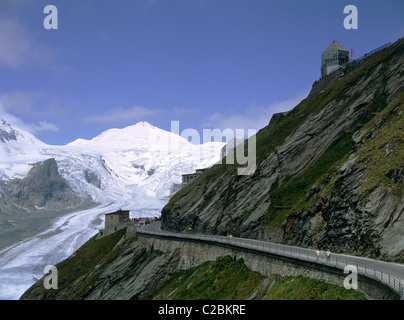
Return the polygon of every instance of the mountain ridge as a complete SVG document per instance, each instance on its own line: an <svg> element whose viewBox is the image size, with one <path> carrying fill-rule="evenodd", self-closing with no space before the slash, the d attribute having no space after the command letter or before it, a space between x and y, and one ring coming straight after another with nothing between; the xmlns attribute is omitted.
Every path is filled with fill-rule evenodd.
<svg viewBox="0 0 404 320"><path fill-rule="evenodd" d="M359 219L356 223L354 202L344 213L350 217L337 228L331 222L327 213L313 203L313 210L307 212L302 208L312 198L330 197L330 192L343 192L335 184L336 174L354 151L352 145L364 149L368 146L355 143L362 136L360 132L368 128L366 124L377 120L384 110L401 110L403 102L399 96L404 87L404 40L403 39L377 53L347 75L339 79L327 89L304 100L284 116L259 131L256 136L257 146L257 171L251 176L238 176L230 165L217 165L177 193L162 210L163 229L181 232L189 227L198 232L254 238L310 247L330 245L330 249L343 252L393 259L404 254L404 246L385 242L386 247L381 246L376 239L388 239L388 231L378 228L377 217L389 216L388 210L379 215L372 208L371 219L364 205L361 215L368 216L367 227L360 229ZM391 131L385 144L393 146L396 139L395 149L403 145L396 142L404 140L398 118L393 116L391 124L398 130L398 140ZM396 159L392 163L404 163L401 152L392 152L389 159ZM400 235L398 228L403 218L396 218L395 235ZM362 194L356 194L357 190L353 190L352 199L364 199ZM386 132L388 127L374 128L373 133ZM403 217L398 204L394 210L396 217ZM372 234L377 237L365 241L364 234ZM334 231L334 241L325 235ZM390 167L395 172L401 172L399 167ZM336 200L337 207L344 205ZM400 203L400 197L393 201Z"/></svg>

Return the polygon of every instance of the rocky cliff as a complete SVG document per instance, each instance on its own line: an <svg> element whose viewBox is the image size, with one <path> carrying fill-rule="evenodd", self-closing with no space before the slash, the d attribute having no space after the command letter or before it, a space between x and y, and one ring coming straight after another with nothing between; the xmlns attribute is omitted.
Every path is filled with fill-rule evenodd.
<svg viewBox="0 0 404 320"><path fill-rule="evenodd" d="M245 237L266 239L301 246L329 248L336 251L392 259L404 255L404 200L403 196L404 132L403 124L404 104L404 40L402 39L391 46L383 50L318 94L312 94L287 114L272 121L256 134L257 148L257 169L253 175L245 176L237 175L236 165L219 164L213 167L176 194L162 210L163 229L183 231L189 227L200 232L219 234L231 234Z"/></svg>
<svg viewBox="0 0 404 320"><path fill-rule="evenodd" d="M42 162L34 164L27 176L22 179L16 178L8 183L4 190L4 196L17 205L26 209L33 210L48 209L57 209L73 207L77 206L82 200L73 193L65 180L60 176L55 159L52 158Z"/></svg>
<svg viewBox="0 0 404 320"><path fill-rule="evenodd" d="M52 158L47 160L33 164L26 177L22 178L16 178L7 182L0 181L0 248L6 247L16 241L20 240L44 230L56 217L73 210L87 208L93 204L90 200L82 199L74 194L66 181L60 176L56 160Z"/></svg>

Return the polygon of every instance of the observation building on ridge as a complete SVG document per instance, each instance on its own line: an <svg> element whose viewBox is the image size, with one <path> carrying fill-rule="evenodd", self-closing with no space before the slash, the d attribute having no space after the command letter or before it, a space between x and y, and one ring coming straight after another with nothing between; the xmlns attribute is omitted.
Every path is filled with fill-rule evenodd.
<svg viewBox="0 0 404 320"><path fill-rule="evenodd" d="M334 39L328 47L324 51L321 55L321 77L326 76L331 73L337 69L342 65L349 62L349 51L338 41Z"/></svg>
<svg viewBox="0 0 404 320"><path fill-rule="evenodd" d="M202 169L196 169L196 171L195 173L187 174L182 174L182 186L184 186L200 175L205 172L208 168L204 168Z"/></svg>

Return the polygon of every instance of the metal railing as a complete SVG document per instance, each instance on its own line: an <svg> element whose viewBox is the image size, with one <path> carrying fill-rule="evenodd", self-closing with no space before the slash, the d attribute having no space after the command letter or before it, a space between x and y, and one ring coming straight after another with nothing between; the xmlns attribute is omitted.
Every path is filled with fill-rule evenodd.
<svg viewBox="0 0 404 320"><path fill-rule="evenodd" d="M355 61L357 61L357 62L369 57L374 54L390 46L391 44L391 42L389 42L385 44L367 53Z"/></svg>
<svg viewBox="0 0 404 320"><path fill-rule="evenodd" d="M229 245L230 246L283 256L303 261L315 263L343 270L348 265L356 266L359 274L367 277L382 283L388 286L400 296L401 300L404 300L404 285L402 281L384 270L368 264L359 262L358 260L346 257L336 254L332 254L329 258L325 257L318 257L313 250L272 243L253 239L233 237L198 234L187 232L176 233L165 231L154 231L143 228L139 228L135 232L142 234L182 239L198 240L198 241Z"/></svg>

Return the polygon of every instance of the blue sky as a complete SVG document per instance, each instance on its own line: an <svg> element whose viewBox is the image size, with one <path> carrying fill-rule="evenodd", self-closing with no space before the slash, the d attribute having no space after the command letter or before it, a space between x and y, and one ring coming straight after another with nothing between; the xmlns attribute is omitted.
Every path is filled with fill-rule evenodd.
<svg viewBox="0 0 404 320"><path fill-rule="evenodd" d="M404 36L404 0L373 1L311 0L303 1L235 0L0 0L0 114L8 120L29 130L48 144L65 144L79 138L90 139L110 128L121 128L144 120L165 130L170 130L171 120L180 121L180 129L193 128L198 130L215 128L260 129L268 123L272 113L289 110L307 95L313 82L320 77L320 54L335 37L348 49L354 49L357 58L379 46ZM351 4L358 7L359 30L347 30L343 27L344 7ZM58 8L58 30L47 30L43 27L44 7L51 4Z"/></svg>

